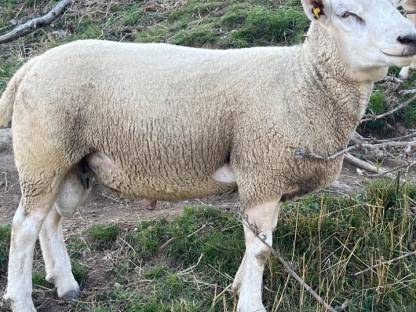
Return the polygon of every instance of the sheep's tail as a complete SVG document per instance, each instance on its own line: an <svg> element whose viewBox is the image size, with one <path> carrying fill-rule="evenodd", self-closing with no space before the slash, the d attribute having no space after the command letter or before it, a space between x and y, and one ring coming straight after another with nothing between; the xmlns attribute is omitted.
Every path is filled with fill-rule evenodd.
<svg viewBox="0 0 416 312"><path fill-rule="evenodd" d="M32 66L34 60L32 59L21 67L14 75L8 84L5 90L0 99L0 128L7 127L12 119L15 99L17 92L19 86L21 82L25 75Z"/></svg>

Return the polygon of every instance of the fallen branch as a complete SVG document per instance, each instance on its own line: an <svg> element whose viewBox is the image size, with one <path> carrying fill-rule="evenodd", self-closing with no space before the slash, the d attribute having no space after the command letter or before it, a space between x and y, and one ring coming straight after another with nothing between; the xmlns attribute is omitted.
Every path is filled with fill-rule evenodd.
<svg viewBox="0 0 416 312"><path fill-rule="evenodd" d="M405 81L401 79L394 76L386 76L384 79L385 82L390 82L398 84L401 84Z"/></svg>
<svg viewBox="0 0 416 312"><path fill-rule="evenodd" d="M353 275L356 276L357 276L364 273L374 269L375 268L376 268L383 265L389 265L399 260L412 256L416 256L416 251L412 251L393 259L389 260L390 261L380 262L380 263L369 267L364 270L358 272Z"/></svg>
<svg viewBox="0 0 416 312"><path fill-rule="evenodd" d="M376 178L386 176L394 172L398 171L402 169L406 169L407 172L408 170L416 165L416 162L408 162L393 168L387 171L381 172L377 174L368 174L367 176L372 178Z"/></svg>
<svg viewBox="0 0 416 312"><path fill-rule="evenodd" d="M366 139L362 136L356 131L355 131L352 136L351 138L351 142L352 142L357 145L358 144L362 144L366 142Z"/></svg>
<svg viewBox="0 0 416 312"><path fill-rule="evenodd" d="M350 146L330 155L323 155L307 150L303 148L297 148L295 152L295 157L299 159L308 159L327 160L325 161L334 160L341 156L351 152L360 150L366 152L370 151L385 150L389 148L394 148L401 147L406 149L406 153L409 154L414 146L416 146L416 141L396 141L394 137L392 139L380 141L381 143L372 144L368 143L361 143Z"/></svg>
<svg viewBox="0 0 416 312"><path fill-rule="evenodd" d="M358 145L353 145L349 147L348 147L328 156L324 156L316 153L312 151L307 150L303 148L297 148L295 151L295 158L300 159L313 159L329 161L330 160L334 160L339 157L345 154L358 148Z"/></svg>
<svg viewBox="0 0 416 312"><path fill-rule="evenodd" d="M290 276L293 278L309 293L323 306L324 306L327 311L334 312L338 311L330 305L317 293L298 275L284 259L281 255L280 252L268 244L265 238L260 236L261 233L259 233L258 228L255 224L251 224L248 219L247 216L241 215L244 225L248 227L250 230L263 244L269 248L272 254L284 267ZM345 304L343 304L343 308L345 309Z"/></svg>
<svg viewBox="0 0 416 312"><path fill-rule="evenodd" d="M348 161L348 162L357 167L365 170L372 173L376 174L380 174L380 173L384 174L385 172L385 170L377 167L366 161L360 159L354 156L349 153L346 153L344 156L344 160Z"/></svg>
<svg viewBox="0 0 416 312"><path fill-rule="evenodd" d="M416 88L411 88L413 89L410 89L399 91L400 96L401 95L405 95L416 94Z"/></svg>
<svg viewBox="0 0 416 312"><path fill-rule="evenodd" d="M377 115L366 115L361 121L361 123L365 122L370 121L381 119L393 114L402 109L406 107L412 102L416 100L416 95L414 95L414 96L397 106L393 109L385 113Z"/></svg>
<svg viewBox="0 0 416 312"><path fill-rule="evenodd" d="M377 140L373 140L373 143L382 143L394 141L399 141L414 138L416 137L416 132L410 134L398 137L387 139Z"/></svg>
<svg viewBox="0 0 416 312"><path fill-rule="evenodd" d="M0 36L0 44L9 42L14 40L20 37L30 33L40 27L46 26L50 24L59 16L63 13L65 9L73 0L62 0L57 3L55 7L46 14L40 17L35 18L28 21L16 27L11 31L7 33Z"/></svg>

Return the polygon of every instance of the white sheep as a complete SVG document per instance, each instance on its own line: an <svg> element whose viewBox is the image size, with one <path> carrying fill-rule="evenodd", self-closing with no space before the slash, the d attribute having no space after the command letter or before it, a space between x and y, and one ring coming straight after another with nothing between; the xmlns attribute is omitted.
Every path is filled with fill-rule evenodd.
<svg viewBox="0 0 416 312"><path fill-rule="evenodd" d="M78 296L79 288L73 276L61 229L61 213L70 211L82 201L90 189L89 176L93 175L103 184L123 195L154 200L177 200L221 193L238 186L242 207L250 223L255 224L270 245L278 218L279 202L317 189L334 180L340 172L343 157L328 161L295 157L299 147L323 155L330 155L340 150L346 145L364 112L375 81L382 78L390 65L408 66L416 50L416 32L412 24L401 15L390 0L301 0L305 11L312 22L304 44L292 47L270 47L219 51L189 48L160 44L139 44L89 40L75 42L53 49L33 59L21 68L11 80L0 102L0 125L5 125L12 119L15 157L20 179L22 198L13 220L6 299L10 300L14 312L35 311L31 296L31 273L34 244L39 233L48 280L55 284L59 297L70 299ZM238 312L265 311L262 301L262 278L265 262L271 251L244 225L246 247L245 254L234 281L233 290L239 294Z"/></svg>

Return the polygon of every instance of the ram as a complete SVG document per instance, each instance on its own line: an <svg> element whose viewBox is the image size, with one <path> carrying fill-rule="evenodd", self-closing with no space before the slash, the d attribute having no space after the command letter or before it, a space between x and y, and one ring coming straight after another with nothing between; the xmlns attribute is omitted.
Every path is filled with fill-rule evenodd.
<svg viewBox="0 0 416 312"><path fill-rule="evenodd" d="M47 279L55 284L59 297L70 299L78 296L79 288L73 276L61 229L61 215L71 212L88 194L93 177L122 196L171 201L222 193L238 187L242 208L250 223L255 224L267 242L272 245L272 233L278 221L279 202L317 189L333 181L340 172L343 156L328 160L297 157L300 149L325 156L333 154L345 147L365 110L375 81L385 76L388 65L408 66L416 52L416 31L411 22L402 16L391 0L301 0L305 11L312 22L304 44L292 47L253 48L221 51L180 47L163 44L139 44L89 40L75 42L52 49L28 62L13 77L0 101L0 124L4 126L12 119L15 159L19 175L22 198L13 220L6 299L10 300L14 312L35 311L31 296L31 271L34 245L39 234L46 267ZM269 249L245 226L246 251L232 287L239 295L238 312L265 311L262 301L262 276Z"/></svg>

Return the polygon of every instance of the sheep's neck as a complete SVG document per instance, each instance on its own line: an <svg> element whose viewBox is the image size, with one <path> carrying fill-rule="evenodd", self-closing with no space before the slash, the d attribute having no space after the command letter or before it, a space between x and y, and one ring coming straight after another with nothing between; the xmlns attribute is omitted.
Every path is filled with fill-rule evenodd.
<svg viewBox="0 0 416 312"><path fill-rule="evenodd" d="M316 109L317 114L321 116L328 129L333 136L333 140L332 144L328 144L328 149L340 148L347 144L364 113L373 87L374 81L370 79L366 78L360 81L357 77L364 77L364 76L348 70L342 61L335 41L316 23L312 23L307 39L303 47L303 56L305 60L304 64L309 64L309 67L303 69L304 84L306 84L308 90L313 90L309 96L309 100Z"/></svg>

